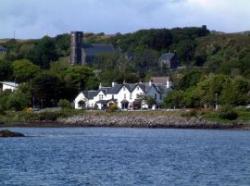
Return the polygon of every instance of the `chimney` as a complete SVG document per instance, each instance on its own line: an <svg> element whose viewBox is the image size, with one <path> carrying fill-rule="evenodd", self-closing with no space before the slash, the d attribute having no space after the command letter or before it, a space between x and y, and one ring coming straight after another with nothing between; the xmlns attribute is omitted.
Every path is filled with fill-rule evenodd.
<svg viewBox="0 0 250 186"><path fill-rule="evenodd" d="M99 84L99 89L103 88L102 87L102 83Z"/></svg>
<svg viewBox="0 0 250 186"><path fill-rule="evenodd" d="M115 87L116 83L117 82L112 82L112 87Z"/></svg>
<svg viewBox="0 0 250 186"><path fill-rule="evenodd" d="M168 77L168 80L166 82L166 87L167 89L171 88L172 84L172 83Z"/></svg>
<svg viewBox="0 0 250 186"><path fill-rule="evenodd" d="M149 86L151 87L153 83L153 81L151 79L149 82Z"/></svg>

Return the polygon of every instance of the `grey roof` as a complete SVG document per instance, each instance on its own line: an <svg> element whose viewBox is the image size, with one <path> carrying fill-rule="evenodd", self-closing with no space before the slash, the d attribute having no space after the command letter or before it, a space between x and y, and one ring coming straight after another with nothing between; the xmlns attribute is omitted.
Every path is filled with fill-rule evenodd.
<svg viewBox="0 0 250 186"><path fill-rule="evenodd" d="M176 56L176 54L175 53L167 52L169 53L165 53L161 55L160 60L166 60L170 61L174 59Z"/></svg>
<svg viewBox="0 0 250 186"><path fill-rule="evenodd" d="M1 80L0 84L7 85L13 87L17 87L20 85L14 82L2 81Z"/></svg>
<svg viewBox="0 0 250 186"><path fill-rule="evenodd" d="M84 91L83 93L88 99L92 99L96 96L97 96L100 91L104 92L104 94L117 94L121 89L124 86L131 92L138 86L146 93L150 91L150 89L154 87L159 93L164 93L166 88L163 86L158 86L154 84L153 83L151 87L148 83L126 83L122 84L117 84L113 87L103 87L98 90Z"/></svg>
<svg viewBox="0 0 250 186"><path fill-rule="evenodd" d="M84 49L88 57L89 56L94 56L99 55L105 53L113 53L115 50L112 44L90 44L92 45L87 45L83 46Z"/></svg>
<svg viewBox="0 0 250 186"><path fill-rule="evenodd" d="M150 85L147 83L125 83L123 84L117 84L113 87L110 88L108 92L108 93L113 94L118 93L123 86L124 86L131 92L138 86L146 93L153 87L155 87L154 83L152 86L148 86ZM158 90L157 88L156 90Z"/></svg>
<svg viewBox="0 0 250 186"><path fill-rule="evenodd" d="M86 97L88 99L93 99L99 92L99 90L92 90L88 91L83 91L83 93Z"/></svg>
<svg viewBox="0 0 250 186"><path fill-rule="evenodd" d="M108 89L108 94L114 94L118 93L123 86L122 84L117 84L113 87L110 87L109 91Z"/></svg>
<svg viewBox="0 0 250 186"><path fill-rule="evenodd" d="M170 79L170 77L168 76L160 76L162 77L158 76L160 77L152 77L151 80L154 84L159 85L165 85L167 81L171 80Z"/></svg>

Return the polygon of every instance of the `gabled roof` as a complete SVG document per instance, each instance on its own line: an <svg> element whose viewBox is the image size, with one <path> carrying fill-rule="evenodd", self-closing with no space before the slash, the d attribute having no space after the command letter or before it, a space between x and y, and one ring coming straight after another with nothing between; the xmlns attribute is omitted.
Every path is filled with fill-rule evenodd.
<svg viewBox="0 0 250 186"><path fill-rule="evenodd" d="M164 76L160 77L152 77L151 80L153 83L158 85L159 84L166 85L167 81L171 80L170 79L170 77L168 76Z"/></svg>
<svg viewBox="0 0 250 186"><path fill-rule="evenodd" d="M19 86L20 85L14 82L12 82L2 81L1 83L0 81L1 84L10 86L15 88Z"/></svg>
<svg viewBox="0 0 250 186"><path fill-rule="evenodd" d="M92 90L88 91L83 91L82 93L84 94L87 99L93 99L99 92L99 90Z"/></svg>
<svg viewBox="0 0 250 186"><path fill-rule="evenodd" d="M123 84L115 84L115 86L111 87L103 87L98 90L83 91L82 93L84 94L87 99L92 99L96 96L101 92L102 92L105 94L115 94L119 93L120 90L124 87L125 87L132 93L138 85L144 93L148 93L153 87L157 92L162 93L166 91L166 87L164 86L160 86L153 84L150 87L149 83L125 83Z"/></svg>
<svg viewBox="0 0 250 186"><path fill-rule="evenodd" d="M94 56L99 55L105 53L113 53L115 50L112 44L93 44L89 45L84 45L83 48L85 51L88 57L89 56Z"/></svg>
<svg viewBox="0 0 250 186"><path fill-rule="evenodd" d="M161 55L160 60L164 60L169 61L173 60L176 56L176 53L175 53L167 52L169 53L165 53Z"/></svg>

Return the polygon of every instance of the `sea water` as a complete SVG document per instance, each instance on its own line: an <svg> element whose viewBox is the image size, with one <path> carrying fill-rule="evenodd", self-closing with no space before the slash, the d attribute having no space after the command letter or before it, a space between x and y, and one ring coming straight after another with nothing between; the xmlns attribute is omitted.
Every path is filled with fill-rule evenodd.
<svg viewBox="0 0 250 186"><path fill-rule="evenodd" d="M10 130L24 133L29 137L23 138L12 138L0 139L0 185L31 186L54 186L103 185L129 185L144 186L148 185L185 186L250 186L250 131L212 130L185 130L163 129L138 129L116 128L13 128Z"/></svg>

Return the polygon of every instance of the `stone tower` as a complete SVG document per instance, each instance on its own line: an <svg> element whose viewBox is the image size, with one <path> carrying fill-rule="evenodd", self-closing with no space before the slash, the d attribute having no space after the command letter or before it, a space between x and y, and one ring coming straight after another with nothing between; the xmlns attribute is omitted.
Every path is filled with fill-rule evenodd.
<svg viewBox="0 0 250 186"><path fill-rule="evenodd" d="M71 32L71 47L70 60L70 64L74 65L77 64L82 64L82 52L83 36L83 32L82 32L76 31L78 32Z"/></svg>

